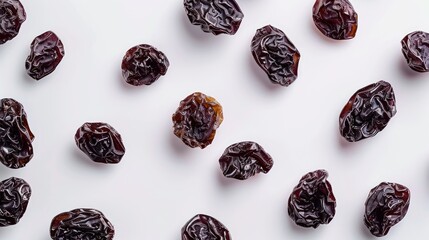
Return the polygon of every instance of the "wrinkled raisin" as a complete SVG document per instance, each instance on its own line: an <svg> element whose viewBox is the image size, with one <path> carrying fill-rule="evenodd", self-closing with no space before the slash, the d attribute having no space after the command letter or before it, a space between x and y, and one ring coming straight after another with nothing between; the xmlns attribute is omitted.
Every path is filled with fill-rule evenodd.
<svg viewBox="0 0 429 240"><path fill-rule="evenodd" d="M270 25L267 25L257 30L255 35L252 40L251 45L251 51L254 58L257 63L266 73L271 81L282 86L288 86L298 78L298 66L300 58L300 54L298 50L282 31Z"/></svg>
<svg viewBox="0 0 429 240"><path fill-rule="evenodd" d="M128 50L123 58L121 67L122 69L122 75L126 82L131 85L135 86L146 85L150 85L160 78L160 76L165 75L169 66L169 62L167 58L163 53L152 46L147 44L143 44L132 47Z"/></svg>
<svg viewBox="0 0 429 240"><path fill-rule="evenodd" d="M54 217L51 222L50 231L51 238L55 240L109 240L113 239L115 231L113 226L109 220L99 210L93 209L81 208L83 209L76 209L66 212L61 213Z"/></svg>
<svg viewBox="0 0 429 240"><path fill-rule="evenodd" d="M376 134L384 129L389 121L396 113L396 102L393 90L390 84L384 81L380 81L372 84L358 90L350 99L344 107L340 114L339 121L341 135L349 142L355 142L366 138L375 136Z"/></svg>
<svg viewBox="0 0 429 240"><path fill-rule="evenodd" d="M76 132L75 136L75 140L78 147L88 156L95 162L104 163L119 163L125 153L125 148L122 142L121 136L113 127L106 123L97 122L91 123L86 122Z"/></svg>
<svg viewBox="0 0 429 240"><path fill-rule="evenodd" d="M17 36L18 33L22 24L26 19L26 14L25 10L23 6L19 0L0 0L0 44L2 44L9 40L10 40Z"/></svg>
<svg viewBox="0 0 429 240"><path fill-rule="evenodd" d="M36 37L32 42L30 47L31 51L29 55L26 60L25 65L28 75L34 79L38 80L48 75L54 71L63 58L65 53L63 44L56 34L51 31L48 31Z"/></svg>
<svg viewBox="0 0 429 240"><path fill-rule="evenodd" d="M28 183L22 179L14 177L9 178L0 182L0 226L7 226L17 224L20 220L24 214L27 208L28 203L31 196L31 189Z"/></svg>
<svg viewBox="0 0 429 240"><path fill-rule="evenodd" d="M386 182L382 182L371 190L365 203L365 207L364 222L365 224L373 235L379 237L384 236L389 232L390 228L402 220L405 216L408 210L410 201L410 192L408 188L400 184Z"/></svg>
<svg viewBox="0 0 429 240"><path fill-rule="evenodd" d="M27 120L27 116L22 105L14 99L8 98L0 99L0 161L9 168L14 168L14 169L23 167L30 161L33 156L33 150L32 143L34 136L29 127Z"/></svg>
<svg viewBox="0 0 429 240"><path fill-rule="evenodd" d="M197 147L204 148L210 144L211 144L215 136L216 130L220 125L223 120L223 116L222 107L214 98L199 92L197 92L190 95L180 102L180 105L172 117L173 122L174 134L182 140L187 145L193 148Z"/></svg>
<svg viewBox="0 0 429 240"><path fill-rule="evenodd" d="M182 240L232 240L228 229L220 222L216 219L210 216L202 214L198 214L190 219L183 227L181 231Z"/></svg>
<svg viewBox="0 0 429 240"><path fill-rule="evenodd" d="M316 1L313 7L313 20L317 28L326 36L333 39L338 40L345 40L354 38L357 30L358 24L358 16L353 7L351 3L347 0L316 0Z"/></svg>
<svg viewBox="0 0 429 240"><path fill-rule="evenodd" d="M241 180L244 180L260 172L267 173L271 169L273 165L273 161L270 155L258 144L254 142L248 141L233 144L226 148L219 160L220 166L224 176Z"/></svg>
<svg viewBox="0 0 429 240"><path fill-rule="evenodd" d="M421 72L429 72L429 33L421 31L416 31L407 35L403 38L401 42L402 46L402 52L410 68L416 71Z"/></svg>
<svg viewBox="0 0 429 240"><path fill-rule="evenodd" d="M325 170L315 170L317 171L310 172L303 176L291 194L288 201L288 213L292 220L298 225L304 227L311 227L316 228L321 224L328 224L333 218L335 214L336 200L333 193L331 185L327 180L328 174Z"/></svg>
<svg viewBox="0 0 429 240"><path fill-rule="evenodd" d="M221 34L225 34L234 35L237 31L239 27L244 16L236 1L234 0L184 0L185 11L190 21L194 25L199 25L204 32L210 32L215 35Z"/></svg>

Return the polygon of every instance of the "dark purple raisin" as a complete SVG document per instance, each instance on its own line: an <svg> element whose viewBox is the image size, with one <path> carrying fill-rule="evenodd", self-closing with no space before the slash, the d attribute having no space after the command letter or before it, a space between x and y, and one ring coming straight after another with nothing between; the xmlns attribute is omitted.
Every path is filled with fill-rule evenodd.
<svg viewBox="0 0 429 240"><path fill-rule="evenodd" d="M121 136L113 127L106 123L97 122L91 123L86 122L77 131L75 135L75 140L78 147L88 156L95 162L104 163L119 163L125 153L125 148L122 142Z"/></svg>
<svg viewBox="0 0 429 240"><path fill-rule="evenodd" d="M358 27L358 16L353 7L351 3L347 0L316 0L316 1L313 7L313 20L317 28L326 36L333 39L338 40L345 40L354 38Z"/></svg>
<svg viewBox="0 0 429 240"><path fill-rule="evenodd" d="M180 102L180 105L172 117L173 122L174 134L182 140L187 145L193 148L197 147L204 148L210 144L211 144L215 136L216 130L219 127L223 120L223 116L222 107L214 98L199 92L197 92L190 95Z"/></svg>
<svg viewBox="0 0 429 240"><path fill-rule="evenodd" d="M375 236L380 237L384 236L389 232L390 228L402 220L405 216L408 210L410 201L410 192L408 188L400 184L386 182L382 182L371 190L365 203L365 207L364 222L371 233Z"/></svg>
<svg viewBox="0 0 429 240"><path fill-rule="evenodd" d="M20 28L22 24L26 19L26 14L25 10L23 6L19 0L0 0L0 45L16 37L19 32Z"/></svg>
<svg viewBox="0 0 429 240"><path fill-rule="evenodd" d="M429 72L429 33L421 31L416 31L407 35L403 38L401 42L402 46L402 52L410 68L416 71L421 72Z"/></svg>
<svg viewBox="0 0 429 240"><path fill-rule="evenodd" d="M109 240L113 239L115 231L113 226L109 220L100 211L95 209L90 209L82 208L80 209L76 209L66 212L61 213L54 217L51 222L50 231L51 238L55 240Z"/></svg>
<svg viewBox="0 0 429 240"><path fill-rule="evenodd" d="M270 155L258 144L254 142L248 141L243 142L235 143L226 148L219 160L220 166L224 176L241 180L244 180L260 172L267 173L269 172L273 165L273 161Z"/></svg>
<svg viewBox="0 0 429 240"><path fill-rule="evenodd" d="M33 156L33 151L32 142L34 138L27 121L27 116L23 106L15 100L10 98L4 98L0 100L0 161L9 168L15 169L24 167L29 162Z"/></svg>
<svg viewBox="0 0 429 240"><path fill-rule="evenodd" d="M335 214L336 200L332 190L331 184L327 181L328 173L324 170L315 170L317 171L310 172L303 176L291 194L288 201L288 213L292 220L298 225L304 227L311 227L316 228L321 224L328 224L333 218Z"/></svg>
<svg viewBox="0 0 429 240"><path fill-rule="evenodd" d="M31 51L29 56L27 58L25 64L26 69L29 76L37 80L38 80L48 75L54 71L63 58L65 53L63 44L56 34L51 31L48 31L36 37L32 42L30 47Z"/></svg>
<svg viewBox="0 0 429 240"><path fill-rule="evenodd" d="M123 58L121 67L122 69L122 75L126 82L131 85L135 86L146 85L150 85L160 78L160 76L165 75L169 66L169 62L167 58L163 53L152 46L147 44L143 44L132 47L128 50Z"/></svg>
<svg viewBox="0 0 429 240"><path fill-rule="evenodd" d="M344 107L340 114L339 121L340 134L349 142L355 142L367 138L375 136L376 134L384 129L389 121L396 113L396 102L393 90L390 84L384 81L380 81L369 85L357 91L350 99Z"/></svg>
<svg viewBox="0 0 429 240"><path fill-rule="evenodd" d="M244 16L236 1L234 0L184 0L185 11L190 21L194 25L199 25L204 32L210 32L215 35L221 34L225 34L234 35L237 31L239 27Z"/></svg>
<svg viewBox="0 0 429 240"><path fill-rule="evenodd" d="M28 203L31 196L31 189L28 183L22 179L14 177L9 178L0 182L0 227L7 226L17 224L20 220L24 214L27 208Z"/></svg>
<svg viewBox="0 0 429 240"><path fill-rule="evenodd" d="M181 231L182 240L232 240L228 229L220 222L216 219L210 216L202 214L198 214L187 222L183 227Z"/></svg>

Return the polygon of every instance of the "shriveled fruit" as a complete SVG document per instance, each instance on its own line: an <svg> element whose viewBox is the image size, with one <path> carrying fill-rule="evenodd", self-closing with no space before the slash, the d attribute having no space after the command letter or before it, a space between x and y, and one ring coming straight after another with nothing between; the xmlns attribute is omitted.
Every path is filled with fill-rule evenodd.
<svg viewBox="0 0 429 240"><path fill-rule="evenodd" d="M19 0L0 0L0 45L16 37L19 32L20 28L22 24L26 19L26 14L25 10L23 6Z"/></svg>
<svg viewBox="0 0 429 240"><path fill-rule="evenodd" d="M29 184L24 180L20 178L12 177L11 178L4 180L0 182L0 227L14 225L18 223L26 211L29 200L31 196L31 189Z"/></svg>
<svg viewBox="0 0 429 240"><path fill-rule="evenodd" d="M421 31L416 31L407 35L403 38L401 42L402 48L402 52L410 68L416 71L421 72L429 72L429 33Z"/></svg>
<svg viewBox="0 0 429 240"><path fill-rule="evenodd" d="M232 240L228 229L220 222L216 219L210 216L202 214L198 214L190 219L183 227L181 231L182 240Z"/></svg>

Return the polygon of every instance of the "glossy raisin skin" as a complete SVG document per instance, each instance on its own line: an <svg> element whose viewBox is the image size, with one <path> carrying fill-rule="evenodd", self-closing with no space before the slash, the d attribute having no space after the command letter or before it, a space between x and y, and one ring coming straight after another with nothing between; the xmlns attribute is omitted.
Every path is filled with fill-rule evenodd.
<svg viewBox="0 0 429 240"><path fill-rule="evenodd" d="M76 132L75 136L75 140L77 145L89 158L95 162L102 163L115 164L120 162L122 158L125 153L125 148L123 144L121 136L113 127L106 123L96 122L91 123L87 122L82 125Z"/></svg>
<svg viewBox="0 0 429 240"><path fill-rule="evenodd" d="M220 222L216 219L210 216L202 214L198 214L192 218L185 224L181 230L182 240L232 240L228 229Z"/></svg>
<svg viewBox="0 0 429 240"><path fill-rule="evenodd" d="M197 147L204 148L211 144L215 136L216 130L220 125L223 120L223 116L222 107L214 98L199 92L195 92L181 101L178 108L172 117L173 123L174 134L182 140L187 145L193 148Z"/></svg>
<svg viewBox="0 0 429 240"><path fill-rule="evenodd" d="M86 208L82 208L80 209L76 209L66 212L61 213L54 217L52 220L50 228L50 235L52 239L57 240L109 240L113 239L115 231L113 226L109 220L99 210Z"/></svg>
<svg viewBox="0 0 429 240"><path fill-rule="evenodd" d="M135 86L146 85L150 85L160 78L161 76L166 74L169 66L169 62L167 58L164 53L158 50L154 47L150 45L146 44L140 44L129 49L123 58L121 67L122 69L122 75L126 82L131 85Z"/></svg>
<svg viewBox="0 0 429 240"><path fill-rule="evenodd" d="M221 170L222 170L225 177L238 179L240 180L244 180L260 172L267 173L269 172L273 165L273 160L271 156L258 144L254 142L248 141L243 142L235 143L226 148L219 160Z"/></svg>
<svg viewBox="0 0 429 240"><path fill-rule="evenodd" d="M200 26L204 32L210 32L215 35L223 34L234 35L238 30L242 20L244 16L240 8L235 0L184 0L185 11L191 23L194 25Z"/></svg>
<svg viewBox="0 0 429 240"><path fill-rule="evenodd" d="M19 32L20 28L22 24L26 19L26 14L25 10L23 6L19 0L0 0L0 45L16 37Z"/></svg>
<svg viewBox="0 0 429 240"><path fill-rule="evenodd" d="M365 203L365 207L364 222L371 233L375 236L380 237L384 236L389 232L390 228L402 220L405 216L408 210L410 201L410 192L408 188L400 184L386 182L382 182L371 190Z"/></svg>
<svg viewBox="0 0 429 240"><path fill-rule="evenodd" d="M320 31L324 35L332 39L339 40L345 40L354 38L358 27L358 16L353 7L351 3L347 0L316 0L316 1L313 7L313 20L316 26Z"/></svg>
<svg viewBox="0 0 429 240"><path fill-rule="evenodd" d="M324 170L317 170L308 173L302 177L298 185L293 190L288 201L288 213L292 220L298 225L304 227L311 227L316 228L321 224L328 224L333 218L335 214L336 200L332 190L331 184L327 181L328 173Z"/></svg>
<svg viewBox="0 0 429 240"><path fill-rule="evenodd" d="M20 220L24 214L27 208L31 194L31 190L30 186L27 182L22 179L14 177L9 178L0 182L0 226L2 227L17 224Z"/></svg>
<svg viewBox="0 0 429 240"><path fill-rule="evenodd" d="M0 162L1 162L8 167L15 169L24 167L29 162L33 156L33 150L32 143L34 136L30 129L27 119L27 116L21 103L11 98L4 98L0 100Z"/></svg>
<svg viewBox="0 0 429 240"><path fill-rule="evenodd" d="M36 37L32 42L30 48L30 53L26 60L25 65L28 75L34 79L39 80L44 77L48 75L54 71L63 58L65 53L63 44L56 34L51 31L48 31Z"/></svg>
<svg viewBox="0 0 429 240"><path fill-rule="evenodd" d="M357 91L350 99L341 111L339 119L339 127L341 135L349 142L354 142L374 136L385 128L390 120L396 113L396 102L393 90L390 84L384 81L379 81L379 82L371 84Z"/></svg>
<svg viewBox="0 0 429 240"><path fill-rule="evenodd" d="M429 72L429 33L421 31L416 31L407 35L403 38L401 42L402 48L402 52L406 60L409 67L414 70L420 72Z"/></svg>
<svg viewBox="0 0 429 240"><path fill-rule="evenodd" d="M295 81L298 76L298 66L300 58L300 54L298 50L282 31L270 25L267 25L257 30L251 42L251 52L256 62L266 73L271 81L282 86L288 86Z"/></svg>

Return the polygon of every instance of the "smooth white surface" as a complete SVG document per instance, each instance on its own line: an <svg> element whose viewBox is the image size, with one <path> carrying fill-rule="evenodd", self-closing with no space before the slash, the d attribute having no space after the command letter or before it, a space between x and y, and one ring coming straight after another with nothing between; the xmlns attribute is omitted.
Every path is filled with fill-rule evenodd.
<svg viewBox="0 0 429 240"><path fill-rule="evenodd" d="M408 33L417 30L429 31L429 2L425 0L376 0L351 1L359 16L359 26L356 38L349 41L332 41L320 34L312 22L312 0L237 0L245 16L238 32L234 36L206 34L188 22L181 0L150 1L146 0L98 1L76 0L21 0L27 12L27 19L16 38L0 46L0 97L12 97L24 104L30 126L36 137L34 143L35 156L25 168L15 170L0 166L1 179L16 176L29 181L33 191L26 213L17 225L0 228L0 239L15 240L48 240L50 220L58 213L81 207L91 207L101 210L116 228L115 239L144 239L179 240L181 226L198 212L214 216L227 226L235 240L269 239L274 240L292 239L296 240L373 239L363 224L363 205L370 189L382 181L399 182L411 189L411 203L407 216L391 230L386 240L420 239L426 233L429 210L429 106L429 74L416 73L409 69L402 55L400 41ZM338 129L338 115L350 96L358 89L381 79L391 82L396 95L398 112L385 129L374 138L351 144L341 139ZM316 230L297 227L288 217L286 204L288 196L303 174L319 168L327 169L337 202L336 215L329 225L322 225ZM189 148L173 135L171 117L181 100L194 91L200 91L214 97L224 106L224 119L212 145L203 150ZM250 52L250 42L256 30L267 24L282 29L300 51L299 77L290 87L285 88L271 84L265 74L255 63ZM126 153L119 165L102 165L91 162L75 145L74 133L85 121L102 121L111 124L123 137ZM274 166L270 172L241 182L223 177L217 159L231 143L250 139L261 144L274 158ZM126 84L121 78L120 63L127 49L141 43L151 44L166 54L171 64L166 75L150 86L133 87ZM64 59L52 74L39 81L34 81L26 75L24 64L32 39L46 30L52 30L63 40L66 53Z"/></svg>

